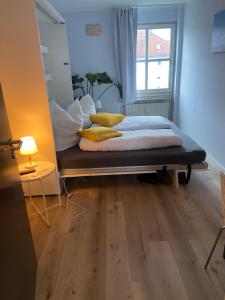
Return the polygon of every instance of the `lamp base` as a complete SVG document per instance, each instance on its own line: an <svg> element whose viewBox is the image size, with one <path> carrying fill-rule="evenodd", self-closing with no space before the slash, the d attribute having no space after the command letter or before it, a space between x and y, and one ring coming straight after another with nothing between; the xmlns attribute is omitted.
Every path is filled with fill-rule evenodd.
<svg viewBox="0 0 225 300"><path fill-rule="evenodd" d="M37 165L37 163L33 161L30 161L28 162L23 166L27 169L34 169Z"/></svg>

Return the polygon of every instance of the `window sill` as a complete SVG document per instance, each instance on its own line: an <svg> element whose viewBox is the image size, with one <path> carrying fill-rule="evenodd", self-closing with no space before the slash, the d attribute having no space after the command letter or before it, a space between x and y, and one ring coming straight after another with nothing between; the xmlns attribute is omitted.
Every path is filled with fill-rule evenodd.
<svg viewBox="0 0 225 300"><path fill-rule="evenodd" d="M172 98L172 96L167 94L163 95L151 95L151 96L149 95L137 96L135 103L150 103L148 102L157 103L170 102Z"/></svg>

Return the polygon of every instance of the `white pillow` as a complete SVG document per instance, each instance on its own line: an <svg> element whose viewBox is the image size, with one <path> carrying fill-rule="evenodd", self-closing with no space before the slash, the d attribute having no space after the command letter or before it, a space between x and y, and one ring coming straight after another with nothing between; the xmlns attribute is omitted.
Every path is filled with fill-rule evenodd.
<svg viewBox="0 0 225 300"><path fill-rule="evenodd" d="M53 100L50 103L50 108L52 123L56 147L56 151L62 151L67 149L79 143L79 137L77 133L82 127L82 122L75 122L71 116Z"/></svg>
<svg viewBox="0 0 225 300"><path fill-rule="evenodd" d="M82 127L83 127L84 117L83 111L82 111L79 99L77 98L67 109L67 111L71 117L72 117L74 121L80 124L81 123L82 123Z"/></svg>
<svg viewBox="0 0 225 300"><path fill-rule="evenodd" d="M83 128L88 128L90 127L92 123L90 119L90 115L92 114L96 114L96 111L95 104L91 96L89 95L85 95L85 96L81 98L80 102L81 108L84 114L84 119Z"/></svg>

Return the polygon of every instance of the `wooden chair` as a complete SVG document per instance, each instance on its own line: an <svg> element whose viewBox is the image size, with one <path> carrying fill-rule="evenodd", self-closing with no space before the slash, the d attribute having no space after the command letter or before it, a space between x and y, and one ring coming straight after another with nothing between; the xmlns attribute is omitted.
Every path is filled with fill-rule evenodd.
<svg viewBox="0 0 225 300"><path fill-rule="evenodd" d="M217 236L210 253L205 265L205 269L207 269L209 263L213 254L220 239L222 234L225 229L225 174L221 173L221 192L222 196L223 212L223 225L220 229ZM224 247L223 257L225 260L225 245Z"/></svg>

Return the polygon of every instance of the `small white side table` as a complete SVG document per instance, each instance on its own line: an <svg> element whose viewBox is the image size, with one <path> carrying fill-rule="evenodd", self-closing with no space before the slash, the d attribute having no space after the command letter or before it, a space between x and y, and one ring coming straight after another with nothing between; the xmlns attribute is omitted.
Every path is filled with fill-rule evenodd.
<svg viewBox="0 0 225 300"><path fill-rule="evenodd" d="M57 179L58 179L58 174L55 166L53 163L46 161L36 161L37 165L35 168L35 172L30 173L23 175L20 176L22 182L27 184L29 195L29 199L30 197L31 204L36 211L43 219L46 222L47 226L50 226L49 218L48 213L48 209L57 206L62 206L60 193L59 195L58 193L58 200L59 200L58 204L47 208L45 191L44 188L44 179L54 173ZM40 182L41 189L44 208L43 210L44 214L42 212L33 202L30 187L30 183L36 181ZM25 164L20 164L19 166L19 170L22 171L25 169Z"/></svg>

